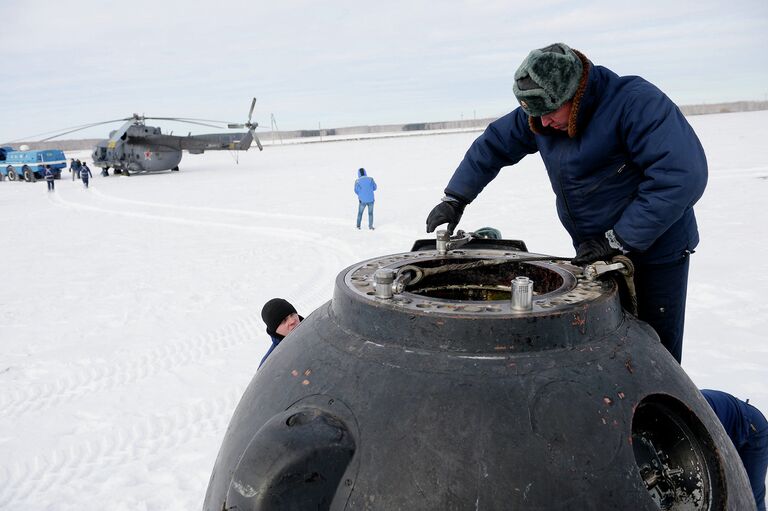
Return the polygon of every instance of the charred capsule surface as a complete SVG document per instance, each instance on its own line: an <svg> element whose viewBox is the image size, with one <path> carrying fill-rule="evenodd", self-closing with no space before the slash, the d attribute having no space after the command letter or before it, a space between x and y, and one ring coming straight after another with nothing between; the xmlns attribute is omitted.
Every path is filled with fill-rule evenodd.
<svg viewBox="0 0 768 511"><path fill-rule="evenodd" d="M234 414L217 459L206 496L205 509L454 510L472 509L585 510L754 510L749 484L738 455L703 398L651 329L621 309L618 284L612 279L590 280L564 261L543 261L528 252L472 243L444 254L428 248L367 260L345 269L337 276L333 299L312 313L275 351L253 378ZM531 303L522 311L512 298L512 282L523 277L532 282ZM392 286L385 292L376 286Z"/></svg>

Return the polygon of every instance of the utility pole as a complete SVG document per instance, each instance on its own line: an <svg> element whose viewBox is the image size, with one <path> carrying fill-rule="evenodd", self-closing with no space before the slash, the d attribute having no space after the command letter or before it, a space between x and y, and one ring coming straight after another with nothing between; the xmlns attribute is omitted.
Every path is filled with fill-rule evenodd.
<svg viewBox="0 0 768 511"><path fill-rule="evenodd" d="M280 134L278 126L275 117L273 113L270 114L271 118L271 126L272 138L272 142L274 145L275 137L275 133L277 132L281 145L283 142L282 135Z"/></svg>

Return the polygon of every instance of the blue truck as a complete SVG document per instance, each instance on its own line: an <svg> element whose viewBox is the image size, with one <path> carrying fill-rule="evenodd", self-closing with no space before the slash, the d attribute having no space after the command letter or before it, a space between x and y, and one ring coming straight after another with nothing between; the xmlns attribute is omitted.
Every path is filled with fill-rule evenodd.
<svg viewBox="0 0 768 511"><path fill-rule="evenodd" d="M17 150L9 146L0 147L0 180L7 178L11 181L22 180L31 182L44 178L44 166L49 165L56 179L60 179L62 170L66 167L66 158L64 152L58 149L32 150Z"/></svg>

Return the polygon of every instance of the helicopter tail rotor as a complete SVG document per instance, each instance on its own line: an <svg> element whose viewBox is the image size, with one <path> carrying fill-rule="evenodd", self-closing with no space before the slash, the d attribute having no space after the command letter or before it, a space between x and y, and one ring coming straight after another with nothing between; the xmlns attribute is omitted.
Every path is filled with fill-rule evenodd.
<svg viewBox="0 0 768 511"><path fill-rule="evenodd" d="M264 149L258 137L255 132L255 130L258 126L258 122L252 122L252 116L255 106L257 98L253 97L246 123L231 123L227 124L227 128L236 129L248 128L248 134L241 142L240 147L247 149L250 145L251 141L255 141L256 144L260 151Z"/></svg>
<svg viewBox="0 0 768 511"><path fill-rule="evenodd" d="M251 124L252 115L255 107L256 102L256 98L255 96L252 100L252 101L248 116L248 124Z"/></svg>
<svg viewBox="0 0 768 511"><path fill-rule="evenodd" d="M254 129L258 127L258 123L252 122L252 116L255 106L256 100L255 96L252 101L248 116L246 123L228 123L227 127L231 129L241 129L243 128Z"/></svg>

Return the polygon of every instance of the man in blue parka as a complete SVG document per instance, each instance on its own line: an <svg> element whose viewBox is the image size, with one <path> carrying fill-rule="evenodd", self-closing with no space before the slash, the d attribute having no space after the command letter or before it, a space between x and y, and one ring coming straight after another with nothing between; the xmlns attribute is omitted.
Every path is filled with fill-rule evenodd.
<svg viewBox="0 0 768 511"><path fill-rule="evenodd" d="M367 175L364 168L358 169L358 176L354 185L354 191L359 199L359 203L356 227L360 230L363 211L367 207L368 211L368 223L369 229L374 230L373 221L374 191L378 188L373 178Z"/></svg>
<svg viewBox="0 0 768 511"><path fill-rule="evenodd" d="M766 474L768 470L768 422L760 411L750 404L722 391L702 389L702 394L721 422L725 431L733 443L742 461L748 476L756 502L758 511L766 511L765 499L766 495Z"/></svg>
<svg viewBox="0 0 768 511"><path fill-rule="evenodd" d="M427 233L445 222L452 233L465 208L504 167L515 164L528 154L539 152L549 175L560 220L572 238L576 253L573 264L584 265L625 252L634 264L639 317L655 328L662 342L679 363L681 357L689 258L699 239L693 207L704 191L707 179L707 160L698 138L676 105L654 85L637 76L621 77L604 67L594 65L581 53L560 42L531 52L516 72L513 90L521 106L490 124L483 134L472 144L448 184L443 199L427 217Z"/></svg>

